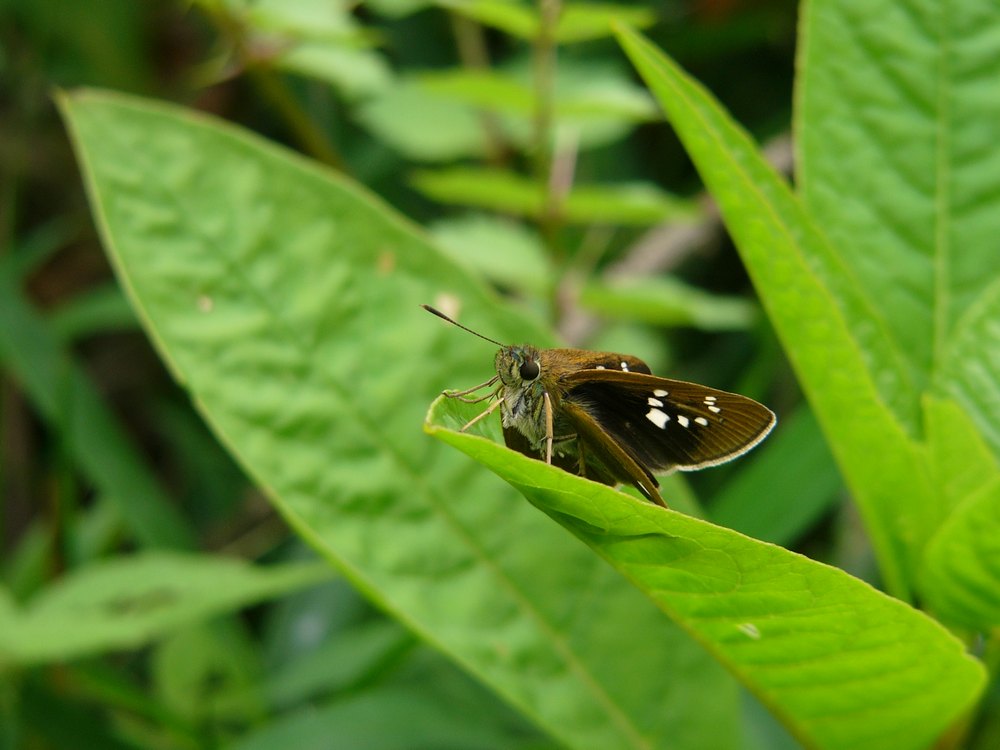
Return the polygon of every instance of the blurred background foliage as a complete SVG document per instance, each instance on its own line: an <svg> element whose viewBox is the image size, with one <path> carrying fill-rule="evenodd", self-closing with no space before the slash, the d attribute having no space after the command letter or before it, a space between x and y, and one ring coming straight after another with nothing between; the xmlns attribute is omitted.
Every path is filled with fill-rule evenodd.
<svg viewBox="0 0 1000 750"><path fill-rule="evenodd" d="M308 552L219 446L151 348L115 281L98 241L70 146L51 97L56 88L98 86L173 101L229 119L351 175L427 230L444 250L551 323L570 344L640 353L659 372L753 395L783 415L783 428L751 460L690 478L693 495L713 520L872 578L870 552L843 498L840 478L721 225L687 158L606 30L609 13L630 20L710 88L788 174L796 6L791 0L681 0L572 8L540 43L536 7L497 0L374 0L360 3L205 0L190 2L3 0L0 7L0 481L3 495L3 582L7 601L24 604L64 579L124 553L166 548L228 556L280 567L288 574L276 581L247 572L241 594L224 603L189 602L188 614L98 646L38 655L39 666L6 670L0 677L0 741L7 747L319 747L333 726L358 747L549 747L550 741L458 669L376 611L341 579L320 582ZM108 497L135 491L160 498L162 516L146 536L135 533ZM67 414L64 408L66 388L86 395L87 414ZM183 559L151 558L159 575L180 574ZM788 465L797 473L775 491L758 491ZM765 719L745 742L769 747ZM738 497L763 497L764 504L748 510Z"/></svg>

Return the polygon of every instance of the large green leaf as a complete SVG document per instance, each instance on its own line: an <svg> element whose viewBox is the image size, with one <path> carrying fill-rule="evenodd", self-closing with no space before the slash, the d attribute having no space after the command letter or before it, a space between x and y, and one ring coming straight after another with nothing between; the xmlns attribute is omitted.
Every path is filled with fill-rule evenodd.
<svg viewBox="0 0 1000 750"><path fill-rule="evenodd" d="M489 347L419 310L418 303L460 302L463 321L501 339L548 343L550 337L504 307L427 243L422 234L356 185L231 126L183 110L110 94L86 92L62 100L109 255L153 341L215 431L267 493L292 526L379 605L488 684L563 743L579 748L724 748L734 746L739 711L737 686L694 643L603 562L482 469L419 432L427 403L446 386L470 385L486 378L493 355Z"/></svg>
<svg viewBox="0 0 1000 750"><path fill-rule="evenodd" d="M807 747L881 750L889 737L894 750L926 748L969 709L984 681L982 666L965 653L962 643L929 617L836 569L695 518L668 511L513 452L496 443L501 439L497 420L479 422L491 439L457 431L477 408L441 396L430 409L426 430L485 464L606 559L720 661L776 715Z"/></svg>
<svg viewBox="0 0 1000 750"><path fill-rule="evenodd" d="M1000 134L1000 6L988 0L962 0L945 5L915 0L891 2L829 1L808 3L802 26L797 134L799 175L803 199L815 220L835 243L863 292L878 303L878 318L906 362L916 389L907 393L905 405L886 396L911 434L924 436L942 518L954 511L928 545L921 591L940 615L972 627L995 628L1000 610L1000 588L993 564L1000 527L995 498L1000 471L983 442L1000 458L1000 347L995 344L1000 323L1000 280L995 239L1000 229L1000 155L993 146ZM950 406L922 397L925 390L955 400ZM923 406L922 420L912 421L913 408Z"/></svg>
<svg viewBox="0 0 1000 750"><path fill-rule="evenodd" d="M622 30L619 40L659 101L717 201L763 303L781 339L863 513L890 591L904 597L910 594L922 547L943 516L923 461L923 451L909 436L898 410L915 393L899 351L870 302L785 181L766 162L753 143L701 86L684 74L671 60L635 32ZM883 396L887 383L895 393L896 408Z"/></svg>
<svg viewBox="0 0 1000 750"><path fill-rule="evenodd" d="M997 417L1000 411L1000 378L975 377L1000 372L1000 347L984 345L981 327L973 336L979 345L956 349L954 341L976 327L977 309L992 295L994 326L999 318L995 301L1000 294L996 241L1000 228L1000 152L995 147L1000 132L1000 5L990 0L961 0L945 3L911 0L812 0L803 16L798 88L797 162L802 195L814 218L835 244L866 294L878 303L878 316L907 366L911 382L924 389L933 385L957 397L1000 455ZM913 434L920 434L919 420L914 420L920 392L909 392L904 406L886 394L890 383L882 383L883 392Z"/></svg>
<svg viewBox="0 0 1000 750"><path fill-rule="evenodd" d="M988 344L1000 324L999 281L984 270L995 255L979 225L981 208L948 204L958 193L968 199L979 173L962 168L954 179L945 175L955 155L946 132L937 151L940 184L934 185L938 232L928 260L912 249L896 248L908 262L889 254L878 262L884 275L899 266L895 282L932 311L929 316L899 314L894 297L869 279L864 268L879 253L869 246L863 261L843 249L854 241L842 232L831 232L839 242L835 247L814 215L833 205L822 201L880 178L863 172L863 166L878 171L878 162L856 163L852 181L823 183L823 176L837 172L839 155L850 150L849 144L813 143L812 155L829 170L812 177L817 203L806 205L769 169L751 142L701 87L637 34L622 31L622 43L659 100L712 191L867 520L890 590L909 597L915 587L944 618L982 629L995 627L1000 598L992 558L1000 526L995 497L1000 471L982 440L996 437L1000 348ZM889 122L906 122L903 104L919 108L903 77L891 81L904 89L888 121L865 125L895 160L907 149L890 132ZM914 30L902 23L861 43L872 67L886 66L885 51ZM806 133L819 119L832 128L840 121L822 106L845 95L831 77L824 97L817 96L799 124ZM879 218L904 238L915 223L892 213L912 211L904 194L899 208L885 209L891 198L881 194ZM839 59L833 44L815 56L804 55L805 68ZM933 358L925 362L910 342L914 335L932 342ZM814 3L818 16L806 22L827 29L824 11L850 3ZM916 266L931 275L922 286L905 275ZM985 122L996 123L988 104L974 113ZM963 87L946 76L936 84L944 91ZM984 57L958 53L963 62L977 65ZM970 115L976 97L959 91ZM929 389L950 395L954 402L928 397ZM969 284L970 262L981 270L975 284ZM954 239L968 232L968 247L959 248ZM949 53L946 34L937 44L942 54ZM956 313L951 306L960 297L968 306ZM985 34L986 48L995 35Z"/></svg>

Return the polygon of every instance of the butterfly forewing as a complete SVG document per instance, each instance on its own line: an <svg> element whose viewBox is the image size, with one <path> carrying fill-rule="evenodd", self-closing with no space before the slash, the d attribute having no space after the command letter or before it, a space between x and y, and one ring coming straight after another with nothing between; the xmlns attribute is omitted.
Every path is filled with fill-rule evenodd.
<svg viewBox="0 0 1000 750"><path fill-rule="evenodd" d="M749 398L695 384L638 373L624 375L622 371L590 370L570 374L563 381L567 388L564 400L577 406L603 428L614 441L622 445L644 468L656 471L693 470L725 462L742 454L762 440L774 425L775 417L769 409Z"/></svg>
<svg viewBox="0 0 1000 750"><path fill-rule="evenodd" d="M649 366L639 358L630 355L575 349L552 349L540 351L542 371L558 371L561 363L572 362L572 372L581 371L598 371L627 372L647 374L651 373Z"/></svg>

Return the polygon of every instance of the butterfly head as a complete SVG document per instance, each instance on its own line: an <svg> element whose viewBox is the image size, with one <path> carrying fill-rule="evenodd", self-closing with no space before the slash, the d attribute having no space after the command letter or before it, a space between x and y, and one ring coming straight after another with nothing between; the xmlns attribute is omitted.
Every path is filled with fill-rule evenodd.
<svg viewBox="0 0 1000 750"><path fill-rule="evenodd" d="M539 381L541 374L540 354L538 349L529 345L522 346L504 346L497 353L495 360L495 369L504 387L508 389L521 389L526 388Z"/></svg>

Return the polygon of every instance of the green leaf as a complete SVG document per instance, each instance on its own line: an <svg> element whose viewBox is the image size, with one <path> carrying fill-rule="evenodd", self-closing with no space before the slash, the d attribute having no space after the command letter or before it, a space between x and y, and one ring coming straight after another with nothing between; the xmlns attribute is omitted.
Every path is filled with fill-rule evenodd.
<svg viewBox="0 0 1000 750"><path fill-rule="evenodd" d="M980 630L991 630L1000 626L1000 514L1000 481L995 480L967 498L928 545L922 590L926 597L928 607L946 621Z"/></svg>
<svg viewBox="0 0 1000 750"><path fill-rule="evenodd" d="M702 87L688 77L660 51L634 32L621 30L620 41L660 103L717 202L761 298L862 511L890 592L909 598L923 546L942 518L921 450L906 427L918 417L907 406L917 392L896 345L838 255L785 182L765 161L757 148Z"/></svg>
<svg viewBox="0 0 1000 750"><path fill-rule="evenodd" d="M0 263L0 360L15 376L34 406L59 435L82 470L102 495L112 502L121 518L141 543L153 547L192 547L193 541L190 531L157 480L129 441L121 425L103 402L82 368L59 340L57 333L31 305L21 292L19 275L13 263Z"/></svg>
<svg viewBox="0 0 1000 750"><path fill-rule="evenodd" d="M207 721L224 721L236 724L258 720L265 711L259 684L262 671L258 652L254 648L255 644L246 637L238 637L239 632L232 623L202 622L177 629L157 645L152 658L151 670L159 700L175 715L195 724Z"/></svg>
<svg viewBox="0 0 1000 750"><path fill-rule="evenodd" d="M924 523L912 539L917 550L927 543L918 585L929 606L945 620L973 628L992 629L1000 622L1000 580L995 566L1000 452L1000 347L990 345L1000 327L1000 279L986 271L996 263L996 237L1000 229L1000 158L995 149L1000 102L994 94L996 61L1000 51L1000 9L993 3L969 1L946 7L911 0L879 5L844 0L809 4L802 20L797 164L804 203L839 250L856 284L877 304L877 322L905 364L912 387L898 390L892 382L881 383L882 394L911 434L924 437L923 456L931 474L936 507L924 513L936 526L928 541ZM900 508L911 500L901 493Z"/></svg>
<svg viewBox="0 0 1000 750"><path fill-rule="evenodd" d="M565 44L611 36L611 22L616 20L641 29L653 24L656 17L652 11L646 8L606 3L567 2L563 4L555 34L556 41ZM539 35L540 24L537 12L529 6L504 0L437 0L436 4L522 39L533 40Z"/></svg>
<svg viewBox="0 0 1000 750"><path fill-rule="evenodd" d="M622 278L590 282L580 291L580 305L605 316L630 319L663 326L690 326L706 330L735 330L748 328L756 320L758 309L745 298L715 295L673 277L658 276L641 278Z"/></svg>
<svg viewBox="0 0 1000 750"><path fill-rule="evenodd" d="M476 409L441 396L432 406L424 429L484 464L603 557L711 653L773 712L806 747L882 750L888 736L897 750L927 748L970 708L985 680L982 665L965 653L962 643L932 619L841 571L721 527L655 506L498 446L499 426L495 420L478 422L492 439L457 431Z"/></svg>
<svg viewBox="0 0 1000 750"><path fill-rule="evenodd" d="M653 9L639 6L609 3L585 2L564 2L555 33L555 38L558 43L566 44L611 36L611 25L613 21L626 23L635 28L644 28L654 25L657 15Z"/></svg>
<svg viewBox="0 0 1000 750"><path fill-rule="evenodd" d="M533 217L540 217L545 209L545 188L532 179L513 173L493 169L466 167L434 170L423 170L413 176L412 181L415 187L430 198L446 203L487 209ZM615 185L575 185L564 199L563 216L567 222L581 224L652 225L663 221L691 219L696 214L694 205L669 195L650 183L632 183Z"/></svg>
<svg viewBox="0 0 1000 750"><path fill-rule="evenodd" d="M1000 278L983 294L977 303L968 308L949 341L940 374L941 390L962 405L996 455L1000 455L1000 388L1000 347L983 342L996 342L1000 325Z"/></svg>
<svg viewBox="0 0 1000 750"><path fill-rule="evenodd" d="M487 152L487 141L480 114L462 102L428 92L417 80L404 79L394 83L358 108L357 117L364 127L408 158L419 161L447 161L468 156L484 156Z"/></svg>
<svg viewBox="0 0 1000 750"><path fill-rule="evenodd" d="M843 483L812 413L804 404L791 414L783 417L774 435L755 450L755 459L721 489L711 505L711 520L717 524L731 528L758 539L788 546L833 507Z"/></svg>
<svg viewBox="0 0 1000 750"><path fill-rule="evenodd" d="M241 29L245 51L260 56L265 64L324 81L335 87L346 97L352 99L368 96L385 88L391 80L391 70L381 54L371 49L373 35L358 24L347 4L284 0L261 0L251 3L211 0L199 0L200 4L230 16L225 22Z"/></svg>
<svg viewBox="0 0 1000 750"><path fill-rule="evenodd" d="M612 118L632 123L640 123L655 119L658 113L655 104L644 90L633 83L624 71L606 65L571 60L561 64L556 74L555 114L560 125L574 125L579 129L585 126L587 119ZM422 73L416 78L427 91L459 101L478 108L528 119L534 117L536 93L529 66L521 66L509 71L457 69Z"/></svg>
<svg viewBox="0 0 1000 750"><path fill-rule="evenodd" d="M336 40L342 39L356 31L357 24L347 5L339 3L317 3L310 0L255 0L249 3L239 0L223 0L223 4L229 7L230 12L242 14L242 19L255 29L264 32L281 33L291 37Z"/></svg>
<svg viewBox="0 0 1000 750"><path fill-rule="evenodd" d="M504 288L539 294L547 292L553 282L554 272L548 259L545 246L540 237L522 223L487 215L466 215L437 222L428 228L430 235L450 258L476 272L486 279Z"/></svg>
<svg viewBox="0 0 1000 750"><path fill-rule="evenodd" d="M540 216L546 199L544 187L530 178L510 172L476 167L455 167L431 171L423 170L414 174L410 180L420 192L439 202L483 208L524 216Z"/></svg>
<svg viewBox="0 0 1000 750"><path fill-rule="evenodd" d="M652 225L668 221L679 222L690 222L695 220L700 213L694 202L678 198L665 192L653 183L634 182L605 185L576 184L565 198L563 209L567 221L582 224Z"/></svg>
<svg viewBox="0 0 1000 750"><path fill-rule="evenodd" d="M423 72L415 78L416 83L427 92L480 109L499 113L514 114L527 118L531 116L534 110L535 93L530 77L513 75L497 70L483 70L457 68Z"/></svg>
<svg viewBox="0 0 1000 750"><path fill-rule="evenodd" d="M282 688L279 706L287 703L283 718L246 737L257 747L328 747L330 736L351 737L350 744L362 748L395 746L461 749L484 746L488 748L555 748L497 698L433 650L417 645L412 636L391 622L368 618L366 623L328 636L324 645L303 656L280 677ZM352 715L358 698L377 717ZM306 732L306 742L282 741L286 733ZM265 686L270 696L277 697L271 685ZM412 711L424 718L413 721Z"/></svg>
<svg viewBox="0 0 1000 750"><path fill-rule="evenodd" d="M449 160L464 156L485 156L487 126L506 143L529 153L535 146L535 91L532 68L526 61L501 71L454 70L428 71L406 77L387 86L359 108L359 117L368 128L407 157L422 161ZM635 85L619 67L593 62L568 61L560 64L555 83L553 143L571 142L581 150L607 145L623 137L638 123L656 118L656 106L645 91ZM484 114L492 118L484 122Z"/></svg>
<svg viewBox="0 0 1000 750"><path fill-rule="evenodd" d="M277 66L287 71L318 79L332 85L350 100L366 98L386 90L392 83L392 73L388 64L380 54L372 50L362 49L346 44L336 45L330 42L302 42L282 53L275 61Z"/></svg>
<svg viewBox="0 0 1000 750"><path fill-rule="evenodd" d="M364 5L376 13L391 19L403 18L433 5L433 0L365 0Z"/></svg>
<svg viewBox="0 0 1000 750"><path fill-rule="evenodd" d="M50 314L49 323L58 337L63 340L70 341L110 330L137 330L137 321L131 308L118 286L110 282L79 295Z"/></svg>
<svg viewBox="0 0 1000 750"><path fill-rule="evenodd" d="M306 704L320 696L361 683L362 678L369 677L381 666L414 643L413 636L392 621L375 621L341 631L317 648L309 651L292 662L263 685L268 703L280 710Z"/></svg>
<svg viewBox="0 0 1000 750"><path fill-rule="evenodd" d="M974 422L956 402L934 399L925 399L928 440L927 460L942 491L940 502L946 510L954 509L927 546L921 583L922 593L930 609L944 620L982 631L990 631L1000 626L1000 483L1000 468L996 459L977 431Z"/></svg>
<svg viewBox="0 0 1000 750"><path fill-rule="evenodd" d="M27 664L67 659L110 650L133 648L187 624L256 603L323 580L331 575L325 566L314 564L289 564L268 568L254 567L243 562L216 557L160 552L113 559L83 567L48 587L21 609L9 608L0 613L0 630L5 634L0 646L0 661Z"/></svg>
<svg viewBox="0 0 1000 750"><path fill-rule="evenodd" d="M411 750L415 748L439 748L443 750L492 750L499 747L515 750L535 750L539 747L535 737L524 739L513 737L499 726L492 726L451 708L428 688L388 686L317 706L311 705L265 724L245 737L227 746L232 750L272 750L276 748L295 748L299 750L324 750L349 740L346 746L384 750Z"/></svg>
<svg viewBox="0 0 1000 750"><path fill-rule="evenodd" d="M116 95L84 92L62 101L109 254L150 337L215 431L297 531L388 613L482 680L565 745L582 748L670 747L711 749L736 747L738 714L737 686L682 633L603 562L487 473L419 432L427 403L446 387L479 383L490 370L493 348L419 310L418 303L456 304L463 322L500 339L550 344L551 338L498 300L426 242L425 236L356 184L236 128L188 111Z"/></svg>
<svg viewBox="0 0 1000 750"><path fill-rule="evenodd" d="M983 326L968 319L992 296L992 327L1000 320L1000 279L985 269L996 269L996 238L1000 230L1000 153L995 147L1000 119L996 61L1000 58L1000 4L969 0L944 5L916 0L872 3L859 0L808 3L800 27L803 33L799 64L797 160L802 197L818 224L834 242L864 294L878 302L878 323L888 331L892 347L906 363L908 379L919 388L902 391L907 403L887 398L912 433L921 434L913 415L920 403L920 390L933 386L959 398L1000 457L1000 440L996 417L1000 400L1000 374L1000 347L982 345ZM959 357L953 342L967 335ZM968 322L978 332L970 336L962 332ZM883 394L897 386L884 382Z"/></svg>

